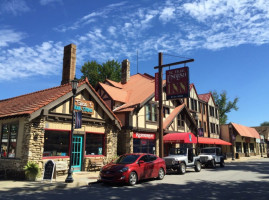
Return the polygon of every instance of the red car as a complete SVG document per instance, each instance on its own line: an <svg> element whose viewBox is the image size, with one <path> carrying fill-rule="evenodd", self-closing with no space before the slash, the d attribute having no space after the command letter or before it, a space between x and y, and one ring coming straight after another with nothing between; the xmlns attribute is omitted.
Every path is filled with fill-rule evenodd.
<svg viewBox="0 0 269 200"><path fill-rule="evenodd" d="M100 182L120 182L127 183L130 185L135 185L139 180L151 178L157 178L162 181L166 173L166 165L164 160L156 156L151 154L141 153L134 153L132 154L127 154L121 155L118 159L103 167L100 171Z"/></svg>

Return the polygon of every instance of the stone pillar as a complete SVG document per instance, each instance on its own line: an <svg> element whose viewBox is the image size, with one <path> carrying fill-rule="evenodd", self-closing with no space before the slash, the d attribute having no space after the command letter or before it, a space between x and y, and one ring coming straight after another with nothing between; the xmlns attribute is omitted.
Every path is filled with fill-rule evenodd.
<svg viewBox="0 0 269 200"><path fill-rule="evenodd" d="M75 77L76 67L76 45L72 44L70 44L66 46L65 45L64 50L63 65L62 78L61 85L71 82Z"/></svg>

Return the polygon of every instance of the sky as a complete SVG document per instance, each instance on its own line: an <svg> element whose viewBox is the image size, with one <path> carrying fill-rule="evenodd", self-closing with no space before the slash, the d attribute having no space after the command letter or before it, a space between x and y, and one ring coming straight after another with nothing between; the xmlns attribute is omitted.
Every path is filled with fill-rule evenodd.
<svg viewBox="0 0 269 200"><path fill-rule="evenodd" d="M238 110L228 113L228 121L248 126L258 126L265 121L269 121L269 26L269 0L138 0L134 1L110 0L97 1L90 0L0 0L0 99L5 99L60 85L62 74L63 47L73 42L77 47L76 77L81 78L80 68L85 62L95 60L100 63L113 59L121 62L125 59L129 59L131 64L131 75L138 73L147 73L153 75L157 70L153 68L158 65L158 53L163 51L163 64L185 60L193 57L195 61L187 64L190 71L190 82L195 84L198 94L208 93L209 91L226 92L229 100L239 97ZM179 65L170 68L173 69L183 66ZM164 72L169 69L165 67Z"/></svg>

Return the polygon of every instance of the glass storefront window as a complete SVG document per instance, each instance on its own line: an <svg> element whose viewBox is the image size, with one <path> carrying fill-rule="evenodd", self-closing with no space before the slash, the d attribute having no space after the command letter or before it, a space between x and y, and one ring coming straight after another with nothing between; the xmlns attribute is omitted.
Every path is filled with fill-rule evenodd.
<svg viewBox="0 0 269 200"><path fill-rule="evenodd" d="M88 133L86 133L86 138L85 151L85 155L104 155L104 134Z"/></svg>
<svg viewBox="0 0 269 200"><path fill-rule="evenodd" d="M249 146L251 154L252 153L254 153L254 143L250 143Z"/></svg>
<svg viewBox="0 0 269 200"><path fill-rule="evenodd" d="M133 141L133 152L136 153L149 153L153 154L157 153L155 151L155 140L142 139L138 139L134 138Z"/></svg>
<svg viewBox="0 0 269 200"><path fill-rule="evenodd" d="M18 133L18 125L17 123L15 124L5 124L2 126L1 143L1 157L8 158L15 158L16 156L17 137Z"/></svg>
<svg viewBox="0 0 269 200"><path fill-rule="evenodd" d="M58 131L46 130L45 133L45 137L43 157L58 156L68 156L69 154L69 146L70 132L68 131Z"/></svg>
<svg viewBox="0 0 269 200"><path fill-rule="evenodd" d="M241 142L236 142L236 152L238 153L242 153L242 149Z"/></svg>

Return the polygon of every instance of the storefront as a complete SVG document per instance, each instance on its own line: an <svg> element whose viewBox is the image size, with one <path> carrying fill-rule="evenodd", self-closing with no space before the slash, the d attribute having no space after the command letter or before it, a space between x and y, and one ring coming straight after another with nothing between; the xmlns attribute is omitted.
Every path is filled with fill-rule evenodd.
<svg viewBox="0 0 269 200"><path fill-rule="evenodd" d="M156 152L156 138L155 133L146 133L137 132L133 133L133 152L136 153L148 153L155 154Z"/></svg>
<svg viewBox="0 0 269 200"><path fill-rule="evenodd" d="M98 95L86 79L79 83L75 99L76 102L85 102L76 107L88 111L91 109L92 113L82 113L81 122L81 126L74 129L73 136L73 150L71 153L71 128L72 110L70 105L72 105L72 91L70 84L65 84L60 86L5 100L0 101L0 107L5 109L0 111L0 145L1 149L0 166L0 173L8 174L12 178L12 174L16 174L17 178L24 175L23 168L29 160L38 163L40 169L43 169L45 161L52 160L56 163L56 171L57 169L57 163L65 163L68 167L70 160L70 156L72 152L72 159L71 164L74 171L82 171L91 169L91 163L97 159L102 160L104 164L117 155L117 135L121 128L121 124L118 119ZM92 107L87 106L87 101Z"/></svg>

